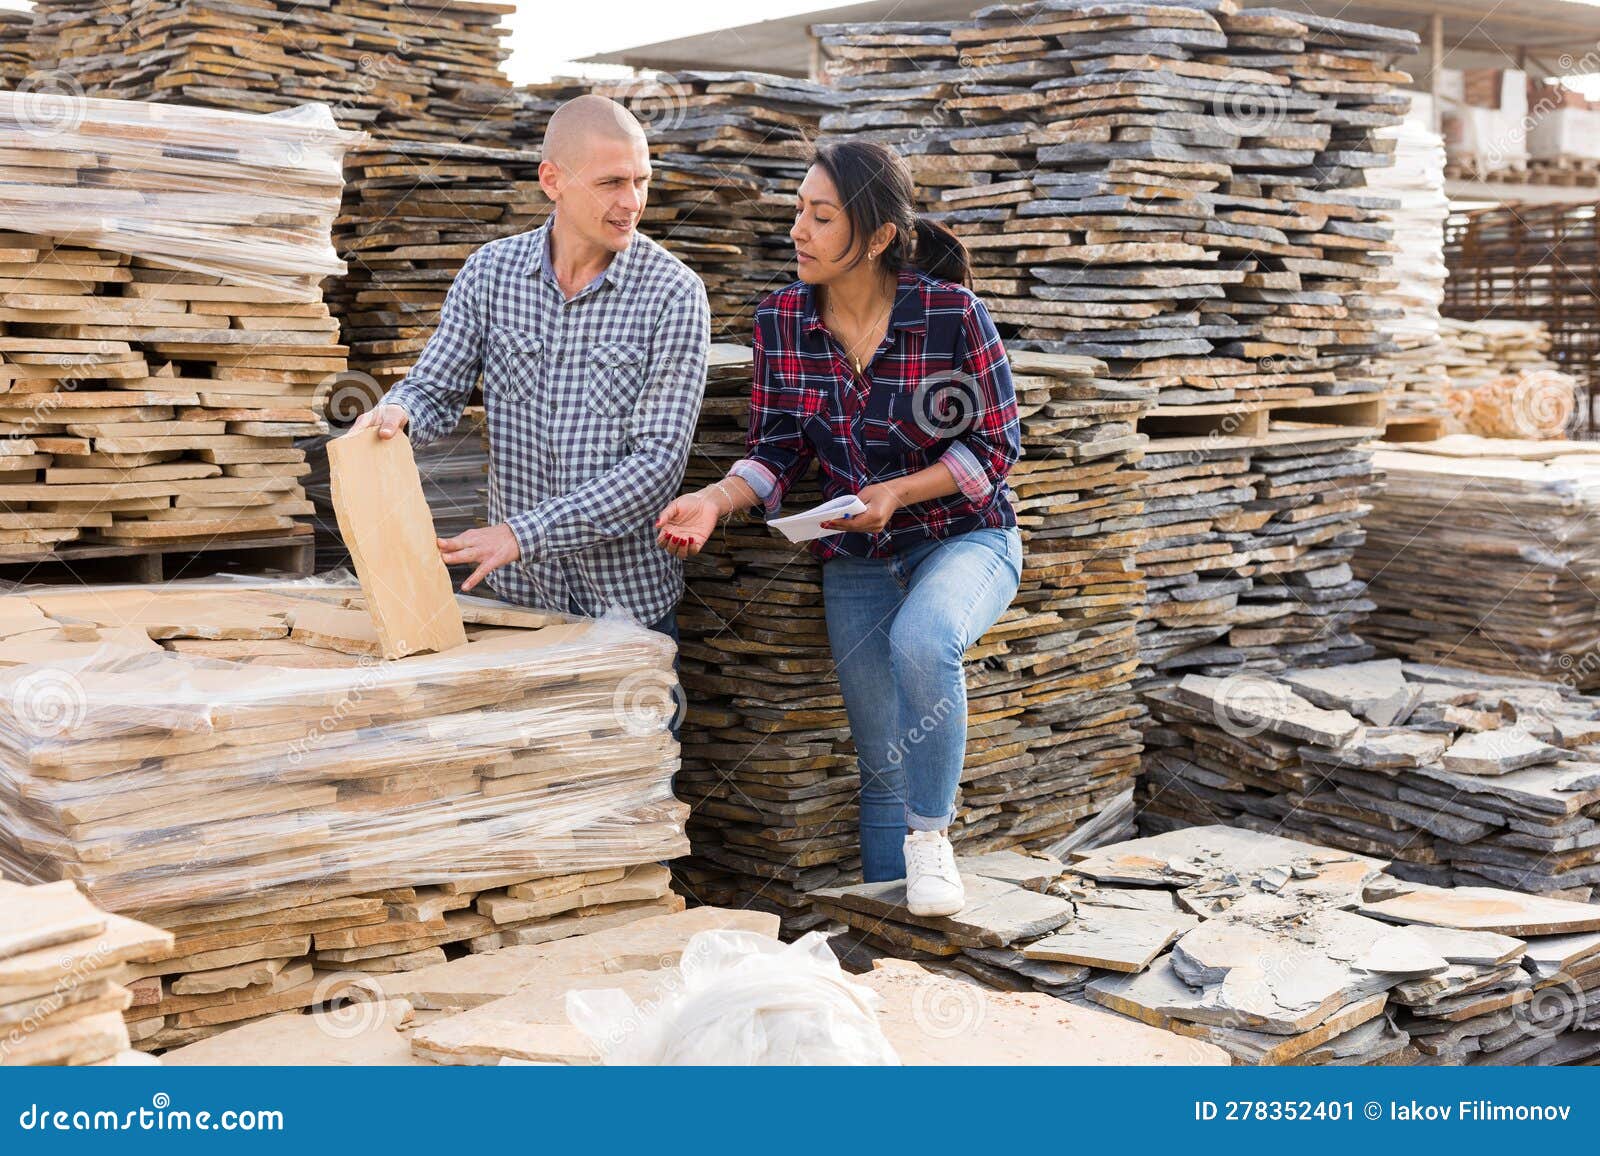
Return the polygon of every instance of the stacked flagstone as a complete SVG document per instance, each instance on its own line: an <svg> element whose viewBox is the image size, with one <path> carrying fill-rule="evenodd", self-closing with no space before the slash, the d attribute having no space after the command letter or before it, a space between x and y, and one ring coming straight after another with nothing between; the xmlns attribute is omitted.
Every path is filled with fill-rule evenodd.
<svg viewBox="0 0 1600 1156"><path fill-rule="evenodd" d="M461 599L467 642L443 652L387 661L364 596L353 587L232 583L41 590L0 600L0 865L19 879L71 879L107 910L137 914L174 934L176 940L125 973L134 997L125 1014L142 1049L178 1046L258 1016L325 1003L362 976L441 963L450 954L540 943L682 908L659 861L684 852L684 808L670 793L678 752L667 727L673 683L671 647L656 633L618 623L576 622L481 599Z"/></svg>
<svg viewBox="0 0 1600 1156"><path fill-rule="evenodd" d="M969 900L960 914L918 918L905 909L903 882L855 885L816 892L814 904L848 926L833 942L846 961L859 967L884 954L915 959L923 969L1007 992L1042 992L1069 1002L1101 1007L1228 1052L1237 1064L1286 1065L1573 1063L1600 1054L1600 1021L1593 994L1600 989L1600 907L1488 887L1451 889L1417 886L1384 873L1384 860L1272 835L1222 826L1197 826L1077 854L1063 873L1060 863L1006 853L959 860ZM977 994L941 1009L941 1023L981 1022L984 999Z"/></svg>
<svg viewBox="0 0 1600 1156"><path fill-rule="evenodd" d="M1132 695L1142 588L1132 560L1142 533L1138 421L1149 392L1106 382L1093 359L1021 353L1013 360L1025 456L1009 478L1024 540L1024 569L1017 599L997 624L967 652L969 743L954 839L966 849L1055 845L1128 793L1137 763L1140 708ZM780 913L791 930L816 922L803 893L842 880L858 869L855 760L825 630L819 565L753 518L727 524L687 567L689 590L680 606L683 678L689 697L679 791L696 807L689 829L694 853L679 870L686 892L705 902L751 904ZM747 348L716 347L686 486L715 482L744 451L751 364ZM802 509L822 499L813 476L786 495L786 509Z"/></svg>
<svg viewBox="0 0 1600 1156"><path fill-rule="evenodd" d="M1398 876L1431 884L1491 885L1585 900L1600 882L1600 721L1600 701L1556 683L1388 659L1277 674L1191 677L1146 695L1153 714L1141 784L1141 828L1148 831L1215 822L1293 835L1389 860Z"/></svg>

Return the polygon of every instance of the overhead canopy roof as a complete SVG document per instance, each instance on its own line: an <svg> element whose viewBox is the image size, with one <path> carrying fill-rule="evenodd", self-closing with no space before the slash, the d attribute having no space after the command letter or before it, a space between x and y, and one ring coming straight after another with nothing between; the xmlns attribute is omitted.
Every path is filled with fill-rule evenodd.
<svg viewBox="0 0 1600 1156"><path fill-rule="evenodd" d="M1491 54L1513 65L1518 48L1545 56L1569 49L1585 50L1600 41L1600 5L1562 0L1462 0L1370 0L1350 4L1339 0L1270 0L1245 6L1304 10L1346 20L1422 30L1425 49L1429 22L1435 11L1442 15L1445 46ZM602 53L586 58L586 62L628 65L666 71L689 68L756 70L804 77L812 68L810 25L820 23L961 19L987 4L984 0L874 0L870 2L836 6L716 31Z"/></svg>

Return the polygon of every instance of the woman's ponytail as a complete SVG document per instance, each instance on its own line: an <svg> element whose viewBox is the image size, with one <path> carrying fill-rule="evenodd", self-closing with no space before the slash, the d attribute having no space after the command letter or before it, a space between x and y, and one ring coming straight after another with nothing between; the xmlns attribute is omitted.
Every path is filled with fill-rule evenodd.
<svg viewBox="0 0 1600 1156"><path fill-rule="evenodd" d="M912 263L930 277L969 287L971 282L971 268L968 250L962 241L946 226L925 216L916 216L915 221L915 250Z"/></svg>

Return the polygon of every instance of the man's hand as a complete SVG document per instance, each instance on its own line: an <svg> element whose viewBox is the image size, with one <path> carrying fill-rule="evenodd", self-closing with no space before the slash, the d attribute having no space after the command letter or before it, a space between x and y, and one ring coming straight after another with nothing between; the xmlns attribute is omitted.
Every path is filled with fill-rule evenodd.
<svg viewBox="0 0 1600 1156"><path fill-rule="evenodd" d="M404 429L408 422L408 414L401 406L380 401L373 409L361 415L347 432L346 436L371 427L377 427L379 439L389 439Z"/></svg>
<svg viewBox="0 0 1600 1156"><path fill-rule="evenodd" d="M866 504L867 509L851 517L820 522L821 527L832 531L875 533L883 530L903 503L889 484L881 483L865 487L856 495Z"/></svg>
<svg viewBox="0 0 1600 1156"><path fill-rule="evenodd" d="M470 530L450 539L438 539L437 544L445 565L476 563L476 569L461 585L462 592L471 591L489 573L521 558L519 543L508 524L502 523L490 527Z"/></svg>
<svg viewBox="0 0 1600 1156"><path fill-rule="evenodd" d="M716 527L718 516L718 507L712 499L701 493L682 495L669 504L656 520L659 545L677 558L686 558L700 550Z"/></svg>

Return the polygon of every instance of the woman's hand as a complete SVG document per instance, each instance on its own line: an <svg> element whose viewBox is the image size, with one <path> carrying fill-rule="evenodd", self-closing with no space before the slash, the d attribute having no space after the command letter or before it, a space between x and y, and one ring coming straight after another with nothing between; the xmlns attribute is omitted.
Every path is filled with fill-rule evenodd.
<svg viewBox="0 0 1600 1156"><path fill-rule="evenodd" d="M716 527L720 511L715 501L701 492L679 496L658 517L655 524L658 531L658 544L675 557L687 558L700 550Z"/></svg>
<svg viewBox="0 0 1600 1156"><path fill-rule="evenodd" d="M821 528L843 532L856 532L875 533L883 530L903 504L894 489L887 482L866 486L856 495L866 504L867 509L848 518L821 522Z"/></svg>

